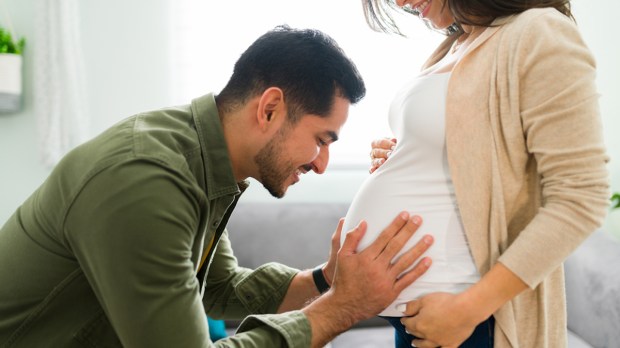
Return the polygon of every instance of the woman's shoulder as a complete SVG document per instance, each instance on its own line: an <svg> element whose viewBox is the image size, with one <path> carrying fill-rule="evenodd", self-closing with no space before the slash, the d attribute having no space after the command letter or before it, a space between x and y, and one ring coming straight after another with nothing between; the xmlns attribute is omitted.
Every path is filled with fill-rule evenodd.
<svg viewBox="0 0 620 348"><path fill-rule="evenodd" d="M517 49L520 47L526 53L532 54L537 49L543 49L543 46L572 45L575 42L582 42L581 36L575 22L570 18L554 8L537 8L530 9L519 14L496 20L493 24L501 27L502 39L511 49Z"/></svg>

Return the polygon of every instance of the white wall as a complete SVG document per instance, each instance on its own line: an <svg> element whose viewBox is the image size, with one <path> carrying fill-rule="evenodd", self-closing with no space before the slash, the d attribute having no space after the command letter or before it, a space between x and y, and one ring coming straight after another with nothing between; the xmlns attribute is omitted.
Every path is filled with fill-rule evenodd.
<svg viewBox="0 0 620 348"><path fill-rule="evenodd" d="M601 111L603 119L605 139L611 159L609 166L611 174L612 189L616 192L620 192L620 116L620 68L620 47L616 29L617 15L620 11L620 2L613 0L572 0L573 10L585 41L593 52L596 58L598 66L598 73L597 82L601 96L600 101Z"/></svg>
<svg viewBox="0 0 620 348"><path fill-rule="evenodd" d="M167 15L169 0L107 0L80 0L81 30L85 58L90 111L94 117L93 134L103 130L112 122L136 112L168 105L170 100L168 68L170 53L170 41ZM620 192L620 137L615 136L620 130L620 118L615 116L620 108L620 73L615 62L620 61L620 52L615 35L615 15L620 12L620 3L613 0L573 0L574 12L585 39L596 56L599 66L598 84L601 94L601 104L606 140L612 160L610 164L613 189ZM27 49L25 59L25 103L23 112L12 115L0 115L0 225L14 210L47 176L49 169L42 167L38 160L36 126L32 104L32 57ZM364 170L345 171L328 169L327 175L307 174L298 185L293 186L283 201L349 201L368 173ZM4 0L18 34L27 37L30 46L34 45L35 17L36 0ZM254 184L244 196L244 200L273 200L258 184Z"/></svg>
<svg viewBox="0 0 620 348"><path fill-rule="evenodd" d="M32 102L32 55L28 54L28 46L34 33L33 21L34 7L34 1L12 0L3 2L4 7L10 14L14 29L19 35L28 38L24 62L24 91L23 96L25 103L23 111L17 114L6 115L0 114L0 226L10 215L15 209L47 175L47 171L38 160L36 130ZM5 25L2 17L0 12L0 24Z"/></svg>
<svg viewBox="0 0 620 348"><path fill-rule="evenodd" d="M609 166L611 173L612 190L620 192L620 116L620 64L615 63L620 61L620 46L615 44L618 40L615 28L615 15L620 12L620 2L613 0L572 0L573 11L584 38L596 57L598 65L598 74L597 83L601 94L600 103L605 128L604 133L606 142L611 159ZM350 201L368 173L362 170L354 171L329 171L321 177L315 175L303 177L301 182L290 189L283 201ZM253 200L270 200L270 196L261 188L260 184L256 184L246 193L244 199Z"/></svg>
<svg viewBox="0 0 620 348"><path fill-rule="evenodd" d="M169 105L169 53L168 0L134 0L130 1L116 0L79 0L80 32L84 53L89 111L92 116L92 133L97 134L114 122L137 112ZM50 171L39 162L36 121L33 110L33 57L32 53L36 48L36 36L37 0L2 0L18 35L27 38L24 62L24 107L21 113L0 116L0 226L12 214L16 207L40 185ZM0 25L4 23L0 14Z"/></svg>

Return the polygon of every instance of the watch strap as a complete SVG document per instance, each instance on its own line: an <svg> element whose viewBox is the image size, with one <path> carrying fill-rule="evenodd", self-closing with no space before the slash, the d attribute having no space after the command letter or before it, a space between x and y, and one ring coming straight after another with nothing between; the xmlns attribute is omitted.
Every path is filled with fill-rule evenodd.
<svg viewBox="0 0 620 348"><path fill-rule="evenodd" d="M312 272L313 279L316 287L321 294L327 292L330 288L330 286L327 281L325 277L322 269L323 265L316 267Z"/></svg>

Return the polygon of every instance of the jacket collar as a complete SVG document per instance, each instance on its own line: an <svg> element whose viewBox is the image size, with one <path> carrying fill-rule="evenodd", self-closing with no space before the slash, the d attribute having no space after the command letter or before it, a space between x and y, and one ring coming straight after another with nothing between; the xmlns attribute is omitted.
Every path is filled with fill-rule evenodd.
<svg viewBox="0 0 620 348"><path fill-rule="evenodd" d="M235 195L239 195L248 187L249 183L245 180L240 182L236 182L234 176L226 142L214 95L212 93L192 100L191 107L192 113L200 144L206 183L205 191L208 200L212 200L224 196Z"/></svg>

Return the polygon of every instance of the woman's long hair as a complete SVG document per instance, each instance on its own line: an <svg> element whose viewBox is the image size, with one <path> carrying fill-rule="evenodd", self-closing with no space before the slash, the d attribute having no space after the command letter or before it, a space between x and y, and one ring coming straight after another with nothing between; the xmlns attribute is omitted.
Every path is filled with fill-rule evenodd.
<svg viewBox="0 0 620 348"><path fill-rule="evenodd" d="M568 17L574 20L571 10L570 0L445 0L444 5L448 7L457 23L461 25L486 26L490 26L495 19L520 13L533 8L539 8L552 7ZM392 16L393 13L400 10L393 0L362 0L366 20L368 24L373 30L390 33L402 34Z"/></svg>

